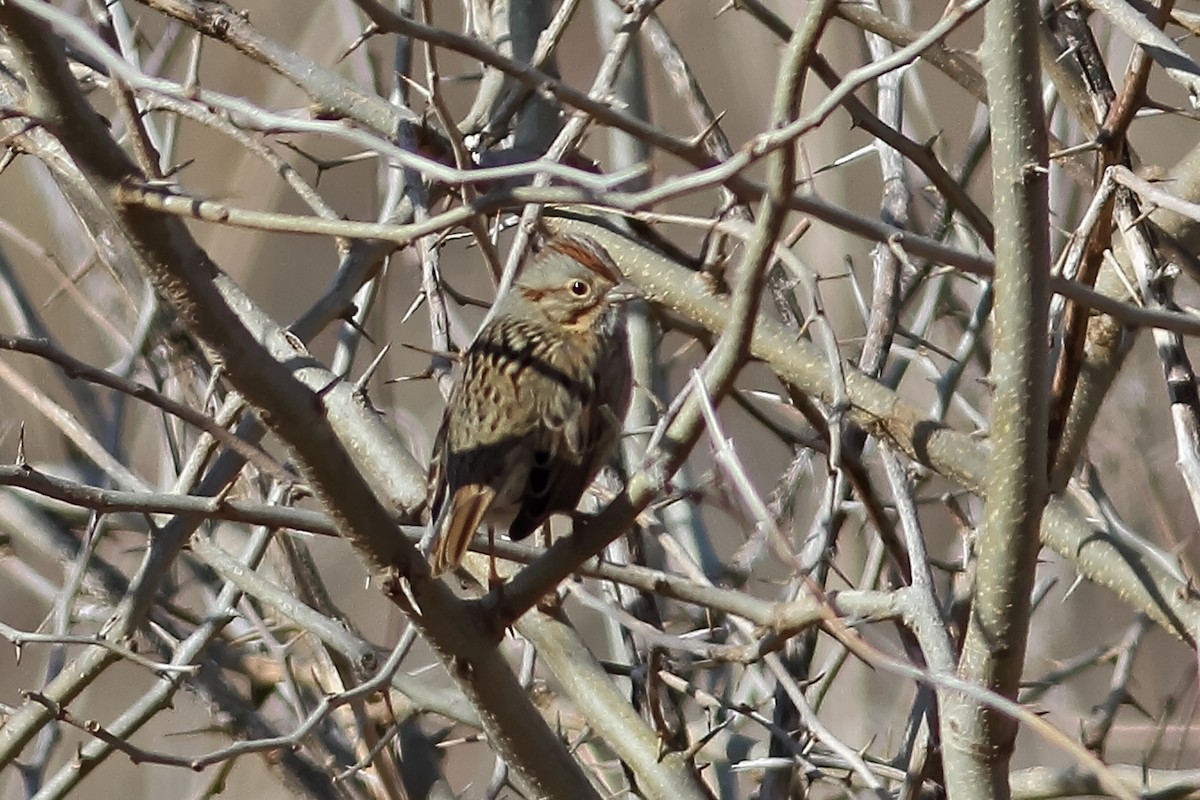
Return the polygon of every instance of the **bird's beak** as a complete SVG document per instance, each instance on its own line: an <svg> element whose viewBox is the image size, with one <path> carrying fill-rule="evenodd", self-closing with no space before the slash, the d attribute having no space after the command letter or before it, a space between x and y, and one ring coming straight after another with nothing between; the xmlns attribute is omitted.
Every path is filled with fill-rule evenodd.
<svg viewBox="0 0 1200 800"><path fill-rule="evenodd" d="M626 303L641 297L640 292L631 284L627 282L622 282L616 286L607 293L607 298L611 303L618 304Z"/></svg>

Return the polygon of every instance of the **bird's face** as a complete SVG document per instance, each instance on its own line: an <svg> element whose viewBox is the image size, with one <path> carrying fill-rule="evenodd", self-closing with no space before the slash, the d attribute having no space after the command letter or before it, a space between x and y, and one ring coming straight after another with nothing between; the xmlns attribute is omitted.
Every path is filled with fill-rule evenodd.
<svg viewBox="0 0 1200 800"><path fill-rule="evenodd" d="M565 235L549 239L530 263L514 287L525 302L548 322L566 332L579 333L596 330L606 325L627 297L624 291L618 291L621 281L620 272L609 256L589 239Z"/></svg>

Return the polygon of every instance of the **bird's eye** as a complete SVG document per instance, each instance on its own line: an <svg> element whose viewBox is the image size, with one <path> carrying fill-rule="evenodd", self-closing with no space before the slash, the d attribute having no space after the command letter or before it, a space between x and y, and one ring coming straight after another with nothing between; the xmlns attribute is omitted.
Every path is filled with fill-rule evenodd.
<svg viewBox="0 0 1200 800"><path fill-rule="evenodd" d="M585 297L589 292L589 286L585 281L579 280L574 280L569 285L569 289L576 297Z"/></svg>

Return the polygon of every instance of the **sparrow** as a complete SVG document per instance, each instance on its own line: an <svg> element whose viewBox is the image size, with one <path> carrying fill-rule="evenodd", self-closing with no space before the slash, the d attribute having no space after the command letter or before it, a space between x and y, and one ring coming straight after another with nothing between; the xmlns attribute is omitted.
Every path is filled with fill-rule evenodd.
<svg viewBox="0 0 1200 800"><path fill-rule="evenodd" d="M605 248L586 235L567 233L549 236L529 260L465 354L461 374L450 395L434 445L429 476L431 517L434 530L430 568L435 576L459 565L477 529L486 523L490 532L503 527L511 540L524 539L556 513L572 512L613 449L631 400L631 370L624 307L631 294L622 284L622 275Z"/></svg>

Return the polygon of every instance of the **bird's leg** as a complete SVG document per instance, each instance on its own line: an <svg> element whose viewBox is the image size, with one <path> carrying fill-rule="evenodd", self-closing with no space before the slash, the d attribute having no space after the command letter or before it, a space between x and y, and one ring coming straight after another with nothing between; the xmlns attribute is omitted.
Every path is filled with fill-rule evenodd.
<svg viewBox="0 0 1200 800"><path fill-rule="evenodd" d="M487 527L489 548L488 551L489 567L488 584L489 590L494 590L498 594L502 591L503 579L499 574L496 563L494 543L495 537L495 526L490 524Z"/></svg>
<svg viewBox="0 0 1200 800"><path fill-rule="evenodd" d="M538 609L546 613L552 613L560 606L559 590L556 588L541 597L537 603ZM538 528L539 538L543 551L549 548L552 543L552 535L550 523L548 520ZM572 526L572 533L574 528L574 520Z"/></svg>

